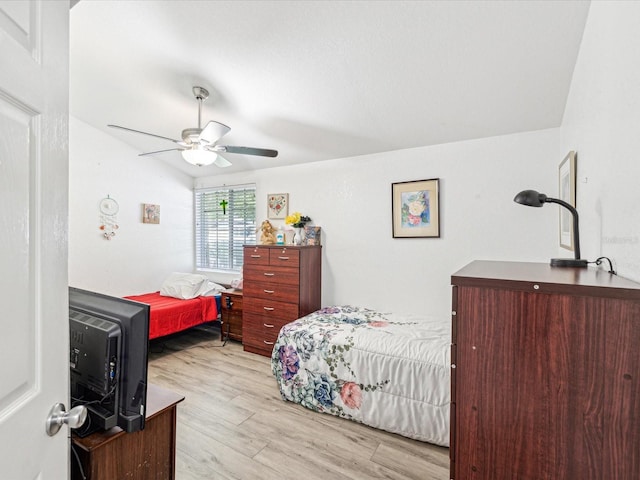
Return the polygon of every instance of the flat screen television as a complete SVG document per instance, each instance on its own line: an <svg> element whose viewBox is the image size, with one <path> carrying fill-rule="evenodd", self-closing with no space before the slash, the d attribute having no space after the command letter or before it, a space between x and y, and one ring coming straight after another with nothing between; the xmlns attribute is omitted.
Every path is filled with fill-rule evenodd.
<svg viewBox="0 0 640 480"><path fill-rule="evenodd" d="M70 362L70 378L71 406L86 405L88 410L88 419L84 426L76 430L76 434L83 436L98 430L104 430L117 426L128 432L144 430L147 386L149 318L150 307L146 304L76 288L69 286Z"/></svg>

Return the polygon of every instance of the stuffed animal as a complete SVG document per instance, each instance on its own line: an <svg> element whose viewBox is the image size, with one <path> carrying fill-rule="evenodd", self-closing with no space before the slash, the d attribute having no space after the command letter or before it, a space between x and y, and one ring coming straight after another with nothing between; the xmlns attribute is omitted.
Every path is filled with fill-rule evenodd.
<svg viewBox="0 0 640 480"><path fill-rule="evenodd" d="M262 245L273 245L277 242L274 234L275 230L272 225L267 219L261 223L260 230L262 231L260 241Z"/></svg>

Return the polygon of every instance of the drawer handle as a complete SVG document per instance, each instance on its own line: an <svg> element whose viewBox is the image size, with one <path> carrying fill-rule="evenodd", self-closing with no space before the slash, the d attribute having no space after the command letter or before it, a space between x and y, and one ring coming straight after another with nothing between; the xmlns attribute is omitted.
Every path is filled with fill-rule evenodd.
<svg viewBox="0 0 640 480"><path fill-rule="evenodd" d="M264 276L273 276L276 274L272 273L266 273L265 271Z"/></svg>
<svg viewBox="0 0 640 480"><path fill-rule="evenodd" d="M263 293L272 294L276 292L274 290L270 290L264 289L263 291L265 292Z"/></svg>
<svg viewBox="0 0 640 480"><path fill-rule="evenodd" d="M283 260L289 260L289 257L281 256L279 256L278 259Z"/></svg>
<svg viewBox="0 0 640 480"><path fill-rule="evenodd" d="M274 343L275 342L270 342L263 340L264 343L268 345L273 345Z"/></svg>
<svg viewBox="0 0 640 480"><path fill-rule="evenodd" d="M274 325L273 324L269 324L263 323L263 326L267 328L274 328Z"/></svg>
<svg viewBox="0 0 640 480"><path fill-rule="evenodd" d="M261 258L261 255L252 254L251 257L252 258Z"/></svg>
<svg viewBox="0 0 640 480"><path fill-rule="evenodd" d="M267 306L263 307L264 309L264 310L268 311L272 311L276 309L273 307L265 307Z"/></svg>

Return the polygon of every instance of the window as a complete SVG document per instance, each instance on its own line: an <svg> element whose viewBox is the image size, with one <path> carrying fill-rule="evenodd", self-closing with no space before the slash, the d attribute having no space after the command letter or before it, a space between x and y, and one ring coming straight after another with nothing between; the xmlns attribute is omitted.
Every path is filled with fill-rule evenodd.
<svg viewBox="0 0 640 480"><path fill-rule="evenodd" d="M203 269L241 271L243 264L243 244L256 244L256 198L255 185L238 186L195 189L196 268Z"/></svg>

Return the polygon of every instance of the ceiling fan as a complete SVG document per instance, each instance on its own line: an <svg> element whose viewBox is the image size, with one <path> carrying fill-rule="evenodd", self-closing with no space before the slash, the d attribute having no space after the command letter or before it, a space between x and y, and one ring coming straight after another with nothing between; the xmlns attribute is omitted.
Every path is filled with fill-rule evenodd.
<svg viewBox="0 0 640 480"><path fill-rule="evenodd" d="M198 128L185 128L182 132L182 141L117 125L107 125L109 127L160 138L174 142L179 147L138 154L141 156L149 155L171 151L180 151L183 157L187 162L197 166L205 166L213 164L219 167L227 167L233 164L220 154L226 153L252 155L270 157L275 157L279 154L276 150L239 146L220 145L216 143L230 131L230 127L215 121L209 121L203 129L201 125L201 119L202 103L209 97L209 92L203 87L194 86L192 91L198 102Z"/></svg>

